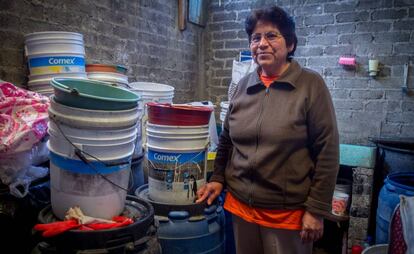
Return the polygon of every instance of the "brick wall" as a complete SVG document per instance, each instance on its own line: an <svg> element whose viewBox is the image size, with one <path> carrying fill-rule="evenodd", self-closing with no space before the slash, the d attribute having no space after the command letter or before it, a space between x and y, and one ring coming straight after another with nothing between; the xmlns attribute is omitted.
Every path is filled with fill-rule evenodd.
<svg viewBox="0 0 414 254"><path fill-rule="evenodd" d="M295 57L302 64L319 72L327 83L334 101L339 126L341 143L367 144L369 136L388 136L401 137L414 136L414 93L406 94L402 93L403 75L403 65L409 62L409 85L414 90L414 0L349 0L345 1L325 0L281 0L277 1L257 0L222 0L211 2L207 31L206 64L206 83L211 99L218 105L220 101L227 99L227 91L231 78L232 60L236 58L240 50L249 48L244 29L244 21L247 14L254 8L276 4L286 9L295 18L299 43ZM340 55L355 55L359 66L354 70L346 70L337 63ZM368 77L368 57L374 57L380 61L381 70L377 78Z"/></svg>
<svg viewBox="0 0 414 254"><path fill-rule="evenodd" d="M178 1L156 0L141 0L137 1L119 0L90 1L82 0L68 0L64 1L44 0L0 0L0 37L1 41L0 56L0 79L10 81L20 86L26 82L27 69L23 52L25 34L39 31L58 30L77 32L84 34L86 50L86 61L89 62L126 65L129 69L129 81L148 81L169 84L176 88L175 102L183 102L193 100L199 91L199 54L201 43L202 29L191 24L187 24L187 28L184 32L179 31L177 18L178 10Z"/></svg>

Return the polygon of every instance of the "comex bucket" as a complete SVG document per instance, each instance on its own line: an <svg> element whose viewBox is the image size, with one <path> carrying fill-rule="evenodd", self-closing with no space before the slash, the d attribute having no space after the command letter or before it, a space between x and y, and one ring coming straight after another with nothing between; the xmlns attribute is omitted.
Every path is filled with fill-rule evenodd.
<svg viewBox="0 0 414 254"><path fill-rule="evenodd" d="M202 186L205 182L206 176L207 150L209 141L208 126L209 119L212 109L205 107L185 107L168 105L157 103L148 103L149 122L147 128L147 157L149 173L148 181L149 185L149 195L152 200L163 202L181 204L190 204L194 203L198 186Z"/></svg>

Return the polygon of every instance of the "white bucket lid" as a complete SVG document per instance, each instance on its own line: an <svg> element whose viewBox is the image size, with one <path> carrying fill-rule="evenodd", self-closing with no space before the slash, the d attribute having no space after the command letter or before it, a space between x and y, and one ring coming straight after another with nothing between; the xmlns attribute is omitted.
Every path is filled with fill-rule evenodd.
<svg viewBox="0 0 414 254"><path fill-rule="evenodd" d="M165 94L170 95L174 93L174 87L168 85L156 83L148 82L133 82L128 85L130 86L132 91L139 93L141 95L154 95Z"/></svg>

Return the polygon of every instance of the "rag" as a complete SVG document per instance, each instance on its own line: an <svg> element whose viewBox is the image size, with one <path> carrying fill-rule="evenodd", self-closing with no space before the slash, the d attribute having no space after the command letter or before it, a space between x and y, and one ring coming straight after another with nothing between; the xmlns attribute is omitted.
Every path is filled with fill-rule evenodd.
<svg viewBox="0 0 414 254"><path fill-rule="evenodd" d="M34 226L34 230L42 232L42 237L52 237L74 229L87 231L94 230L102 230L123 227L133 223L134 221L130 218L123 216L115 216L110 220L92 217L84 215L79 207L73 207L68 210L65 217L65 221L61 221L43 224L37 224Z"/></svg>

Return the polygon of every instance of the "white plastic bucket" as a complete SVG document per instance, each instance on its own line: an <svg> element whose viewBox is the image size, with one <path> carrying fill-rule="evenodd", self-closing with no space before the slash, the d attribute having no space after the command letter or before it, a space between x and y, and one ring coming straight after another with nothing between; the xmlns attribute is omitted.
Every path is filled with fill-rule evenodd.
<svg viewBox="0 0 414 254"><path fill-rule="evenodd" d="M38 32L25 35L25 53L28 59L29 70L31 75L37 75L63 73L85 72L85 51L83 39L83 35L78 33L55 31L47 31L45 32Z"/></svg>
<svg viewBox="0 0 414 254"><path fill-rule="evenodd" d="M116 160L122 158L131 156L135 148L136 134L137 130L134 126L124 129L105 129L97 131L96 129L72 128L63 124L58 125L50 120L48 132L50 136L49 145L56 153L71 159L79 159L75 152L76 148L80 149L85 157L89 159L93 159L97 158L101 160Z"/></svg>
<svg viewBox="0 0 414 254"><path fill-rule="evenodd" d="M147 151L146 156L148 164L148 173L149 195L152 200L165 203L184 204L194 204L196 197L197 188L206 183L207 151L209 141L208 126L193 126L186 128L182 126L163 126L150 124L147 128ZM155 135L151 130L162 130L162 135Z"/></svg>
<svg viewBox="0 0 414 254"><path fill-rule="evenodd" d="M55 74L35 75L29 75L29 80L27 85L29 90L34 91L36 92L45 90L49 91L53 94L53 88L50 84L50 80L51 81L53 77L57 77L62 78L60 77L71 78L75 78L86 79L86 73L85 73L79 72L81 73L59 73Z"/></svg>
<svg viewBox="0 0 414 254"><path fill-rule="evenodd" d="M51 197L51 201L53 213L59 218L63 220L67 211L70 207L79 206L83 212L89 216L106 219L110 219L114 216L118 215L123 211L127 192L122 189L127 189L129 180L131 163L130 157L117 161L104 161L108 163L127 161L129 162L112 168L103 166L98 162L92 162L93 168L79 160L71 160L62 156L55 154L52 148L51 153L50 157Z"/></svg>
<svg viewBox="0 0 414 254"><path fill-rule="evenodd" d="M141 99L140 108L144 108L145 104L148 102L171 103L172 103L174 95L174 87L168 85L148 82L133 82L129 84L130 90L140 95Z"/></svg>
<svg viewBox="0 0 414 254"><path fill-rule="evenodd" d="M53 96L50 101L51 104L49 108L49 117L59 122L69 126L80 128L101 129L110 128L114 129L121 128L119 129L135 126L139 120L140 112L138 107L126 110L107 111L103 110L92 110L70 107L55 102Z"/></svg>
<svg viewBox="0 0 414 254"><path fill-rule="evenodd" d="M37 55L51 53L76 53L80 54L85 55L85 52L83 39L83 35L78 33L61 31L45 31L43 32L38 32L32 33L25 35L25 50L26 56L33 55Z"/></svg>
<svg viewBox="0 0 414 254"><path fill-rule="evenodd" d="M127 87L128 83L128 76L119 73L111 72L87 72L87 75L89 79L102 81L107 82L123 87Z"/></svg>

